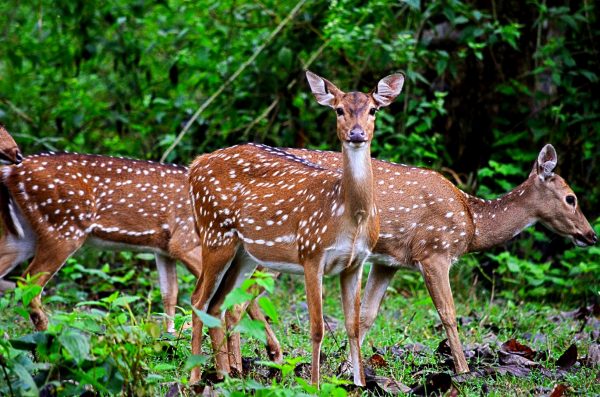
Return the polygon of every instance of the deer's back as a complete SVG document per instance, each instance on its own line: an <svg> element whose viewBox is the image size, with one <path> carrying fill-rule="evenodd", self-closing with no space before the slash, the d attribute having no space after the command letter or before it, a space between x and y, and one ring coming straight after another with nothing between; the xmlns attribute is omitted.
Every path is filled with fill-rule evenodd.
<svg viewBox="0 0 600 397"><path fill-rule="evenodd" d="M147 247L166 252L172 235L186 230L189 244L194 244L193 226L189 202L185 168L157 163L94 155L48 153L26 157L21 164L7 167L4 173L4 182L19 210L39 238L50 240L78 240L90 237L91 241L106 247Z"/></svg>

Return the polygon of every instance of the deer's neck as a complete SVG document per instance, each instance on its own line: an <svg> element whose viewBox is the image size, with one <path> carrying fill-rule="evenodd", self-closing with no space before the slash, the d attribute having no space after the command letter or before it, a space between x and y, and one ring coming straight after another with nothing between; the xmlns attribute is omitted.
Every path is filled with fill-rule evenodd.
<svg viewBox="0 0 600 397"><path fill-rule="evenodd" d="M525 228L535 223L537 219L535 214L531 210L534 206L530 204L531 197L531 193L528 180L505 195L493 200L486 200L471 196L469 195L467 199L475 227L475 235L469 247L469 251L481 251L503 243L520 233Z"/></svg>
<svg viewBox="0 0 600 397"><path fill-rule="evenodd" d="M343 172L341 188L341 195L345 209L344 214L358 224L363 222L374 213L373 174L371 165L370 150L368 146L360 148L349 148L343 147L342 151L343 157Z"/></svg>

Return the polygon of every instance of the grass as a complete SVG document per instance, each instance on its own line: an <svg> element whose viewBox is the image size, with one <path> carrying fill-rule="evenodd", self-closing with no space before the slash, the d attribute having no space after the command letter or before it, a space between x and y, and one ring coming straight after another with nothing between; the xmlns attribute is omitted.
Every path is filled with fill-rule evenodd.
<svg viewBox="0 0 600 397"><path fill-rule="evenodd" d="M137 263L135 277L127 276L131 266L114 266L101 274L79 265L80 261L72 260L48 286L44 302L51 315L51 326L43 339L36 335L11 294L0 298L0 351L13 375L23 367L39 387L50 383L60 396L92 389L108 394L123 390L132 394L164 395L174 382L185 384L188 376L190 329L173 336L161 332L161 304L154 271L143 262L129 256L117 256L111 260ZM466 349L488 343L495 355L501 343L514 338L538 352L535 361L552 374L556 372L556 360L572 343L576 344L580 360L600 331L599 321L592 316L585 324L580 320L560 317L562 311L576 309L576 305L567 306L561 302L518 301L493 297L489 290L472 281L469 267L465 265L452 273L461 340ZM395 278L385 299L380 313L363 346L363 358L368 361L375 352L383 357L383 365L375 368L377 375L392 378L408 386L422 382L428 373L443 372L452 374L436 350L446 335L418 273L401 272ZM278 280L271 299L280 315L279 322L273 326L283 348L287 363L283 369L291 374L275 378L265 366L254 365L251 372L241 380L232 379L214 386L219 392L232 395L251 392L258 395L283 395L311 391L310 387L297 383L294 368L307 380L306 366L297 364L310 362L309 328L302 278L284 275ZM561 377L549 376L537 368L524 378L507 375L477 377L455 384L462 395L488 395L492 396L546 394L558 383L567 384L572 395L599 395L600 391L596 371L577 365ZM339 369L347 354L339 285L337 278L327 278L324 285L324 311L333 326L324 339L322 375L326 382L336 384L340 376ZM190 320L189 297L194 279L181 269L181 308L175 324L180 325ZM260 341L244 337L243 356L256 360L267 360ZM421 352L398 355L397 349L412 344L418 346ZM350 388L351 395L369 395L374 393ZM7 391L4 378L0 372L0 394ZM345 392L328 384L330 395ZM90 352L78 357L77 348L85 350L88 343ZM94 301L75 308L77 302ZM34 346L25 344L35 340ZM259 390L271 386L269 391Z"/></svg>

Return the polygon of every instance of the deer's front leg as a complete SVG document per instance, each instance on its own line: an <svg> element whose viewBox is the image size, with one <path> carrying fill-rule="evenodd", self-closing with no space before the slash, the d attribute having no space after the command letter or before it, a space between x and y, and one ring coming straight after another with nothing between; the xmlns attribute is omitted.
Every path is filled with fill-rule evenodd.
<svg viewBox="0 0 600 397"><path fill-rule="evenodd" d="M324 325L322 307L322 270L319 263L304 263L305 284L307 299L307 303L309 316L312 347L311 380L313 385L319 385L320 377L320 353L322 341L324 333Z"/></svg>
<svg viewBox="0 0 600 397"><path fill-rule="evenodd" d="M362 263L361 263L343 271L340 276L343 309L345 317L345 324L347 333L349 340L350 354L353 372L353 380L356 385L362 386L366 385L361 358L360 345L360 299L362 268Z"/></svg>
<svg viewBox="0 0 600 397"><path fill-rule="evenodd" d="M464 373L469 372L469 368L460 341L457 328L456 313L451 289L449 279L450 262L444 258L430 258L424 261L421 261L424 280L430 295L437 310L447 335L457 373Z"/></svg>

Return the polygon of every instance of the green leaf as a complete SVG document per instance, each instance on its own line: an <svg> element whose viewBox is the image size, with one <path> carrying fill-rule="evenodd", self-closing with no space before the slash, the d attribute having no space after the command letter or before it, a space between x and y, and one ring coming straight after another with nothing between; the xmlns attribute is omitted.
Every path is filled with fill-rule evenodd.
<svg viewBox="0 0 600 397"><path fill-rule="evenodd" d="M250 337L257 339L263 343L266 343L266 339L265 328L264 324L260 321L251 319L245 316L236 326L234 330Z"/></svg>
<svg viewBox="0 0 600 397"><path fill-rule="evenodd" d="M286 47L282 47L279 52L277 57L279 62L283 68L288 69L292 68L292 58L293 54L291 50L290 49Z"/></svg>
<svg viewBox="0 0 600 397"><path fill-rule="evenodd" d="M274 323L278 323L279 322L277 310L271 300L267 297L262 296L258 298L258 303L261 308L266 316L268 316Z"/></svg>
<svg viewBox="0 0 600 397"><path fill-rule="evenodd" d="M205 325L209 328L216 328L221 327L221 323L220 319L210 315L207 313L203 311L199 310L192 306L192 309L204 324Z"/></svg>
<svg viewBox="0 0 600 397"><path fill-rule="evenodd" d="M200 367L208 362L209 358L208 356L200 355L192 355L187 358L187 359L184 365L184 370L189 371L196 367Z"/></svg>
<svg viewBox="0 0 600 397"><path fill-rule="evenodd" d="M256 278L256 284L257 284L263 288L269 293L272 293L274 289L274 282L275 282L272 275L270 275L267 277Z"/></svg>
<svg viewBox="0 0 600 397"><path fill-rule="evenodd" d="M158 372L175 370L177 367L176 365L168 363L158 363L152 367L152 370ZM190 356L193 357L199 357L197 356Z"/></svg>
<svg viewBox="0 0 600 397"><path fill-rule="evenodd" d="M420 0L401 0L401 2L406 4L406 5L414 10L420 10Z"/></svg>
<svg viewBox="0 0 600 397"><path fill-rule="evenodd" d="M36 284L32 284L34 285L29 285L22 287L23 292L21 298L23 306L28 306L33 299L34 298L41 293L42 289L42 287Z"/></svg>
<svg viewBox="0 0 600 397"><path fill-rule="evenodd" d="M48 339L49 335L44 332L34 332L15 339L10 339L10 344L14 349L35 351L36 347L41 345L45 345L48 343Z"/></svg>
<svg viewBox="0 0 600 397"><path fill-rule="evenodd" d="M233 290L226 296L222 305L221 308L223 311L231 309L233 306L247 302L253 299L253 294L245 291L240 287Z"/></svg>
<svg viewBox="0 0 600 397"><path fill-rule="evenodd" d="M88 336L76 330L69 328L59 335L58 339L61 344L68 352L78 364L89 358L90 347L89 338Z"/></svg>
<svg viewBox="0 0 600 397"><path fill-rule="evenodd" d="M137 300L142 299L138 296L121 296L116 299L112 302L112 306L115 307L124 307Z"/></svg>
<svg viewBox="0 0 600 397"><path fill-rule="evenodd" d="M155 260L155 255L151 253L139 253L135 255L135 258L142 260L151 261Z"/></svg>
<svg viewBox="0 0 600 397"><path fill-rule="evenodd" d="M25 396L39 396L40 393L36 384L28 370L23 366L15 362L12 367L12 371L14 372L25 387L20 391L20 395Z"/></svg>

